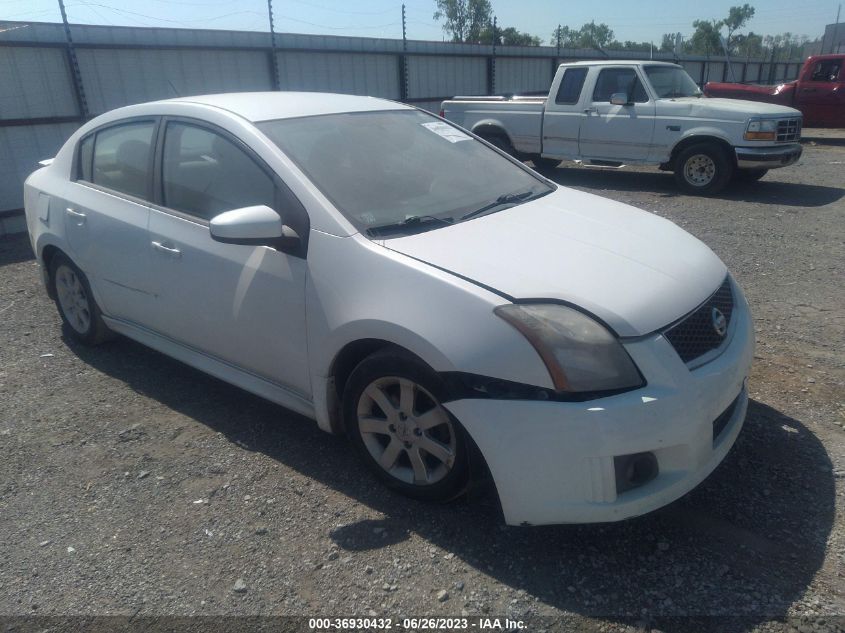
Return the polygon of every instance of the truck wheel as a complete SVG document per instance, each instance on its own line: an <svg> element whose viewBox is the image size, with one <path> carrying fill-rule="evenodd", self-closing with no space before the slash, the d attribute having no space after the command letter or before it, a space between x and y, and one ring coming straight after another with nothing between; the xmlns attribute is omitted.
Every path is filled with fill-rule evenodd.
<svg viewBox="0 0 845 633"><path fill-rule="evenodd" d="M768 169L739 169L734 174L734 178L737 182L748 183L756 182L768 173Z"/></svg>
<svg viewBox="0 0 845 633"><path fill-rule="evenodd" d="M723 190L730 180L735 168L726 153L717 143L700 143L688 147L681 151L676 158L674 172L677 183L684 191L697 195L713 195Z"/></svg>
<svg viewBox="0 0 845 633"><path fill-rule="evenodd" d="M516 151L506 136L499 134L486 134L481 136L481 138L506 153L512 156L516 156Z"/></svg>

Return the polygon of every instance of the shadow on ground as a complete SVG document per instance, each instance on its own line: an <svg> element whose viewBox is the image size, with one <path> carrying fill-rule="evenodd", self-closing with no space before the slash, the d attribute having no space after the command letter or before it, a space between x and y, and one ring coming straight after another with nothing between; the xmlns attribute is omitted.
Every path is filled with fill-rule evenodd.
<svg viewBox="0 0 845 633"><path fill-rule="evenodd" d="M679 189L671 173L655 171L633 171L576 167L568 167L564 162L562 167L540 170L543 175L563 186L594 188L598 194L602 190L629 192L653 192L663 197L680 197L685 195ZM809 184L784 182L778 181L776 173L769 173L761 180L754 183L733 183L714 198L726 200L799 207L821 207L837 201L845 195L845 189Z"/></svg>
<svg viewBox="0 0 845 633"><path fill-rule="evenodd" d="M673 615L701 615L701 620L685 619L670 626L674 630L746 630L752 623L785 616L790 603L801 597L824 561L826 539L833 525L835 492L831 464L821 442L800 422L764 404L752 400L744 430L727 459L705 483L683 499L651 515L614 524L515 528L503 526L494 495L445 505L427 505L398 496L377 484L343 439L320 432L312 422L125 339L97 348L86 348L67 342L86 363L222 434L245 450L258 451L382 513L384 519L363 521L337 528L329 535L342 549L358 551L379 548L404 540L412 531L501 582L562 610L632 623L645 621L655 626ZM703 616L729 616L733 619L708 619Z"/></svg>

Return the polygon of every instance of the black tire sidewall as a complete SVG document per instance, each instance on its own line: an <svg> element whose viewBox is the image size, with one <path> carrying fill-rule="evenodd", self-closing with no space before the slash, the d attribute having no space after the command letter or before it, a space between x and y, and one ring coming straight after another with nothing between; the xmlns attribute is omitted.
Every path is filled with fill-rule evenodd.
<svg viewBox="0 0 845 633"><path fill-rule="evenodd" d="M500 134L491 134L487 136L482 136L483 139L498 149L511 156L515 156L515 150L507 137Z"/></svg>
<svg viewBox="0 0 845 633"><path fill-rule="evenodd" d="M347 434L354 447L371 470L386 486L410 497L428 501L445 502L460 496L467 488L469 481L469 452L470 444L466 432L455 417L447 409L456 438L456 456L452 469L441 481L427 486L416 486L396 479L380 467L366 448L358 426L357 408L360 397L364 389L375 380L382 377L391 376L406 378L418 384L434 396L441 405L446 397L446 386L436 373L415 357L400 350L389 350L375 353L362 361L353 371L346 382L342 403L344 426Z"/></svg>
<svg viewBox="0 0 845 633"><path fill-rule="evenodd" d="M106 337L107 330L101 318L101 312L92 293L87 277L69 258L62 254L58 253L51 259L49 273L57 309L64 325L66 332L76 340L85 344L92 345L99 343ZM88 329L84 334L80 332L70 324L61 305L58 292L56 275L58 268L63 265L74 271L83 286L89 305L90 321Z"/></svg>
<svg viewBox="0 0 845 633"><path fill-rule="evenodd" d="M677 158L674 172L677 183L684 191L697 195L713 195L723 190L730 180L734 171L733 163L722 147L715 143L700 143L690 146L681 151ZM689 183L686 179L684 173L684 167L689 158L698 154L702 154L707 156L713 161L716 168L716 173L711 181L706 186L696 186Z"/></svg>

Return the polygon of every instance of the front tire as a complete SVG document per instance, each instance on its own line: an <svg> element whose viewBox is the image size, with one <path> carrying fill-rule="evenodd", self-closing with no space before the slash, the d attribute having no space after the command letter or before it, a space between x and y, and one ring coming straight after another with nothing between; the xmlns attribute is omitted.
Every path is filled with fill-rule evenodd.
<svg viewBox="0 0 845 633"><path fill-rule="evenodd" d="M346 431L357 451L375 474L387 486L410 497L431 501L448 501L463 493L469 484L469 441L458 421L441 404L446 392L445 386L436 373L415 357L400 350L386 349L375 353L363 360L352 372L344 389L343 408Z"/></svg>
<svg viewBox="0 0 845 633"><path fill-rule="evenodd" d="M99 307L94 299L86 276L70 259L61 254L55 254L50 263L50 278L57 308L68 333L76 340L87 345L96 345L113 337L112 333L102 320Z"/></svg>
<svg viewBox="0 0 845 633"><path fill-rule="evenodd" d="M676 158L674 172L676 181L681 188L688 193L706 196L713 195L723 190L730 180L734 170L734 165L722 147L715 143L699 143L690 146L681 151Z"/></svg>

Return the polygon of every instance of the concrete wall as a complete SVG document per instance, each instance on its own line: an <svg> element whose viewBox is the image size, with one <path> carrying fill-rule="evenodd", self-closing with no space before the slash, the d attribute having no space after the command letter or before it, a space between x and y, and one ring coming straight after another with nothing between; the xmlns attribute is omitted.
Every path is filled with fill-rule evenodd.
<svg viewBox="0 0 845 633"><path fill-rule="evenodd" d="M556 64L567 60L594 59L600 55L594 50L558 50L553 47L498 47L441 42L407 41L382 39L291 34L276 34L278 87L274 76L269 33L208 30L71 25L79 65L81 91L74 80L64 32L58 23L0 22L0 213L22 207L22 182L40 160L53 156L62 143L86 118L81 102L84 97L88 118L123 105L180 95L233 91L294 90L327 91L376 96L406 101L436 113L443 98L459 95L547 91ZM723 81L725 60L683 57L680 61L696 81ZM769 65L753 59L746 70L747 80L768 80ZM774 78L794 78L798 65L775 64ZM613 57L635 59L643 57L640 53L610 52ZM744 62L732 63L738 81L742 76ZM670 55L655 55L655 59L670 59Z"/></svg>

